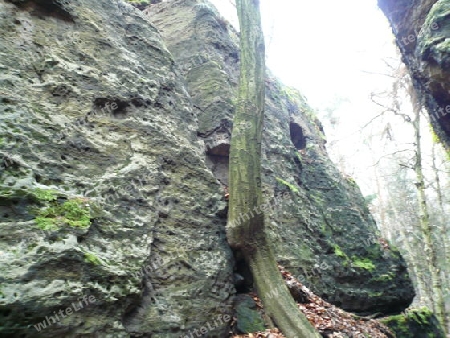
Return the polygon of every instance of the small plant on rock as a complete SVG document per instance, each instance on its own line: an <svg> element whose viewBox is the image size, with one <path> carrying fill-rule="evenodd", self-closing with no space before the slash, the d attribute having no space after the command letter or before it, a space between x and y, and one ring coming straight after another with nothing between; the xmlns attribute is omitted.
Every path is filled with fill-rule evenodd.
<svg viewBox="0 0 450 338"><path fill-rule="evenodd" d="M43 230L53 230L65 224L74 227L87 228L90 224L91 214L90 207L86 200L82 198L73 198L68 200L63 203L58 202L56 197L53 192L47 190L44 190L33 193L38 196L39 201L45 202L46 206L42 208L35 210L36 216L35 221L38 227Z"/></svg>

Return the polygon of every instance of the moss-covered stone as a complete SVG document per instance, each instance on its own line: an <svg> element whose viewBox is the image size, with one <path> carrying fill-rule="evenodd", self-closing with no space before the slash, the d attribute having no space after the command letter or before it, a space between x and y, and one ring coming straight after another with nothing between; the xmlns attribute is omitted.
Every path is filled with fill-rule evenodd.
<svg viewBox="0 0 450 338"><path fill-rule="evenodd" d="M47 206L39 209L36 213L36 218L35 220L38 227L43 230L50 230L65 225L83 228L88 227L91 223L91 217L90 206L88 200L81 198L76 198L70 199L62 203L55 202L57 196L51 195L44 195L43 197L52 199L46 201L54 202Z"/></svg>
<svg viewBox="0 0 450 338"><path fill-rule="evenodd" d="M252 333L265 330L265 325L260 312L257 309L255 301L251 297L247 295L241 295L235 302L235 308L237 321L236 325L239 332L244 333Z"/></svg>
<svg viewBox="0 0 450 338"><path fill-rule="evenodd" d="M361 268L367 270L371 272L375 270L375 266L373 262L368 258L361 258L353 256L352 255L351 265L352 267Z"/></svg>
<svg viewBox="0 0 450 338"><path fill-rule="evenodd" d="M434 314L427 308L424 307L419 309L411 309L404 313L379 320L386 325L395 333L397 338L446 338Z"/></svg>
<svg viewBox="0 0 450 338"><path fill-rule="evenodd" d="M294 193L298 193L299 191L297 187L296 187L292 184L280 178L276 177L276 181L285 186L289 188L289 190L293 192Z"/></svg>

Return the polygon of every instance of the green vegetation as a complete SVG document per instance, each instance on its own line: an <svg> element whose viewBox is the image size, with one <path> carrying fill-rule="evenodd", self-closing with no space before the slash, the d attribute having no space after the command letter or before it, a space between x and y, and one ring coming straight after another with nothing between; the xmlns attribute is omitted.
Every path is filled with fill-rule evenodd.
<svg viewBox="0 0 450 338"><path fill-rule="evenodd" d="M343 259L344 261L343 266L348 266L351 261L350 259L344 251L336 244L333 245L335 255Z"/></svg>
<svg viewBox="0 0 450 338"><path fill-rule="evenodd" d="M342 250L337 244L334 244L334 252L336 255L337 256L346 260L349 260L349 258Z"/></svg>
<svg viewBox="0 0 450 338"><path fill-rule="evenodd" d="M67 223L71 226L78 227L86 227L90 225L90 212L89 207L86 202L81 199L73 199L67 201L62 205L62 209L66 218Z"/></svg>
<svg viewBox="0 0 450 338"><path fill-rule="evenodd" d="M393 330L396 334L397 335L401 335L401 336L409 334L409 330L407 318L405 315L401 314L400 315L392 316L381 320L381 322Z"/></svg>
<svg viewBox="0 0 450 338"><path fill-rule="evenodd" d="M375 266L371 260L367 258L361 258L354 256L352 256L352 261L351 266L354 267L361 268L367 270L371 272L375 269Z"/></svg>
<svg viewBox="0 0 450 338"><path fill-rule="evenodd" d="M343 265L346 266L350 265L351 267L360 268L370 271L372 271L376 268L372 261L368 258L362 258L354 256L352 256L350 260L349 256L336 244L333 245L335 255L341 258L345 261Z"/></svg>
<svg viewBox="0 0 450 338"><path fill-rule="evenodd" d="M37 202L46 201L53 201L57 199L56 192L57 194L57 192L53 190L48 190L42 189L36 188L38 189L34 189L31 193L35 200L39 201Z"/></svg>
<svg viewBox="0 0 450 338"><path fill-rule="evenodd" d="M392 280L395 276L396 275L392 272L387 273L389 274L383 274L379 276L372 279L371 280L371 281L378 282L388 281Z"/></svg>
<svg viewBox="0 0 450 338"><path fill-rule="evenodd" d="M299 193L299 192L298 188L286 181L280 178L276 177L276 180L280 183L288 187L291 191L295 193Z"/></svg>
<svg viewBox="0 0 450 338"><path fill-rule="evenodd" d="M417 322L418 324L425 325L429 324L431 318L433 314L432 311L425 307L423 307L419 309L414 309L408 313L409 317L410 318Z"/></svg>
<svg viewBox="0 0 450 338"><path fill-rule="evenodd" d="M433 143L438 144L442 141L440 139L439 137L435 132L433 127L430 123L429 125L429 129L432 136L432 139Z"/></svg>
<svg viewBox="0 0 450 338"><path fill-rule="evenodd" d="M345 176L346 181L351 185L356 186L357 186L357 184L354 178L350 176Z"/></svg>
<svg viewBox="0 0 450 338"><path fill-rule="evenodd" d="M264 321L262 320L261 315L258 311L250 308L247 303L243 303L238 305L236 309L237 315L237 327L240 332L250 333L258 331L264 331L265 329Z"/></svg>
<svg viewBox="0 0 450 338"><path fill-rule="evenodd" d="M444 334L439 326L438 322L431 311L425 307L417 309L413 309L401 314L381 319L380 321L387 326L395 333L397 337L406 338L422 337L433 338L445 338Z"/></svg>
<svg viewBox="0 0 450 338"><path fill-rule="evenodd" d="M48 206L38 210L35 220L38 227L43 230L52 230L65 224L74 227L86 228L90 225L91 214L89 205L87 205L85 200L80 198L70 199L60 205L51 195L46 193L42 195L45 198L50 202Z"/></svg>
<svg viewBox="0 0 450 338"><path fill-rule="evenodd" d="M38 217L35 218L36 225L42 230L53 230L57 228L55 219L38 216Z"/></svg>
<svg viewBox="0 0 450 338"><path fill-rule="evenodd" d="M94 254L90 252L85 252L84 255L84 260L86 263L90 263L94 265L100 265L102 263L100 259Z"/></svg>
<svg viewBox="0 0 450 338"><path fill-rule="evenodd" d="M136 6L146 6L150 5L152 1L150 0L125 0L129 3Z"/></svg>

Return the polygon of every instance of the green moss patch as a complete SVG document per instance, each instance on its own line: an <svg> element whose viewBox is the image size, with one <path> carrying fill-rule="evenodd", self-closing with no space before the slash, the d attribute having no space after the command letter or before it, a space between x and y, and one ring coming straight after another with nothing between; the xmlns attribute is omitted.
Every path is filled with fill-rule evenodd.
<svg viewBox="0 0 450 338"><path fill-rule="evenodd" d="M84 256L84 260L87 264L88 263L95 265L100 265L102 263L100 259L94 254L90 252L85 252Z"/></svg>
<svg viewBox="0 0 450 338"><path fill-rule="evenodd" d="M287 186L291 191L295 193L299 193L299 192L298 188L286 181L282 179L277 177L276 180L283 185Z"/></svg>
<svg viewBox="0 0 450 338"><path fill-rule="evenodd" d="M423 307L418 309L413 309L401 314L384 318L380 320L383 324L387 325L395 334L397 338L413 338L417 337L438 338L446 338L434 314L426 307Z"/></svg>
<svg viewBox="0 0 450 338"><path fill-rule="evenodd" d="M346 260L349 260L349 258L342 250L337 244L333 244L335 245L333 246L335 255Z"/></svg>
<svg viewBox="0 0 450 338"><path fill-rule="evenodd" d="M53 230L61 226L66 225L83 228L88 227L90 224L91 214L90 207L86 200L82 198L76 198L70 199L62 203L58 201L55 192L50 190L33 191L34 196L42 203L44 203L45 207L33 210L36 215L35 221L38 227L43 230Z"/></svg>
<svg viewBox="0 0 450 338"><path fill-rule="evenodd" d="M38 188L31 191L31 195L33 196L36 201L41 202L48 202L53 201L57 199L57 192L53 190L40 189Z"/></svg>
<svg viewBox="0 0 450 338"><path fill-rule="evenodd" d="M236 325L239 332L244 333L250 333L265 330L265 325L261 315L257 309L254 301L247 295L241 296L235 308L237 321Z"/></svg>
<svg viewBox="0 0 450 338"><path fill-rule="evenodd" d="M392 272L387 273L389 274L383 274L375 278L371 279L371 281L376 282L381 282L390 281L394 279L395 278L395 274Z"/></svg>
<svg viewBox="0 0 450 338"><path fill-rule="evenodd" d="M371 272L375 269L375 266L371 260L367 258L361 258L353 256L352 257L352 261L351 265L352 267L361 268L367 270Z"/></svg>
<svg viewBox="0 0 450 338"><path fill-rule="evenodd" d="M336 244L333 245L335 255L343 259L344 260L344 264L342 265L346 266L350 265L351 267L364 269L369 271L372 272L375 268L375 266L373 262L368 258L363 258L355 256L350 257Z"/></svg>

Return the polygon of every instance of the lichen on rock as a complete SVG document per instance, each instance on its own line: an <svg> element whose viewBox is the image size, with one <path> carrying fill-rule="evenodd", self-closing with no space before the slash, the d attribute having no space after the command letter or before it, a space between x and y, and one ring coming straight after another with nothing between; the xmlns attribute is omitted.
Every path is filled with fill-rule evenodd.
<svg viewBox="0 0 450 338"><path fill-rule="evenodd" d="M152 5L143 12L119 0L37 1L0 1L0 72L0 133L0 253L1 289L0 298L1 337L69 337L100 334L105 337L126 337L130 336L177 337L216 321L219 316L231 315L235 293L233 269L240 269L225 239L227 204L223 191L227 183L229 141L233 128L248 128L244 125L232 126L239 61L236 31L221 17L198 0L175 0ZM266 80L267 99L263 149L263 188L267 204L268 234L273 242L278 260L317 293L336 305L361 313L401 311L408 306L414 294L404 261L395 249L382 247L372 217L356 184L342 176L327 156L323 128L301 94L284 86L270 73ZM38 332L33 326L84 296L95 296L96 302ZM221 321L208 332L209 337L225 337L228 333L229 322ZM246 285L251 284L249 276L244 273ZM341 247L341 257L335 252Z"/></svg>
<svg viewBox="0 0 450 338"><path fill-rule="evenodd" d="M432 312L428 308L424 307L419 309L414 308L410 309L406 312L398 315L380 319L380 321L390 328L398 338L413 338L417 337L438 338L445 338L445 334L442 330L438 321Z"/></svg>

